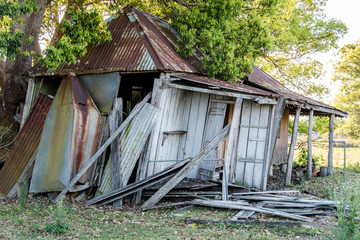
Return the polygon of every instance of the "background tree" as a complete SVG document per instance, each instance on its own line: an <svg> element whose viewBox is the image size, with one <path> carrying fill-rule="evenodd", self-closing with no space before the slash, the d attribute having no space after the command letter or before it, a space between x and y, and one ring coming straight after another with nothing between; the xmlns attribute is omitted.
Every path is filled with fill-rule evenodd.
<svg viewBox="0 0 360 240"><path fill-rule="evenodd" d="M350 113L348 119L344 120L344 123L341 127L344 133L349 135L355 138L360 138L360 40L353 44L349 44L340 49L341 60L338 61L335 68L335 73L332 80L337 80L341 81L341 86L340 91L336 97L335 102L336 106Z"/></svg>

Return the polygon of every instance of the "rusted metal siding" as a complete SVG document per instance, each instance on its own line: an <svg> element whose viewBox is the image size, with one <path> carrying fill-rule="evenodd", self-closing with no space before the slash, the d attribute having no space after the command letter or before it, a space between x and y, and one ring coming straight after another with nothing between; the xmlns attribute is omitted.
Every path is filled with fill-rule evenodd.
<svg viewBox="0 0 360 240"><path fill-rule="evenodd" d="M72 77L63 79L46 119L44 130L41 139L30 188L30 192L38 192L61 191L85 163L96 152L98 148L101 135L101 127L102 119L90 97L81 84L78 78ZM91 168L78 182L85 183L88 179L91 173Z"/></svg>
<svg viewBox="0 0 360 240"><path fill-rule="evenodd" d="M120 15L120 16L108 22L108 30L111 32L112 40L101 45L90 45L85 56L80 59L77 63L68 65L60 64L56 70L47 69L38 65L30 70L30 76L37 76L65 75L72 71L77 74L98 73L121 71L144 71L165 70L185 72L193 72L200 73L199 67L200 63L199 59L194 57L183 59L175 50L174 44L176 41L175 33L170 31L168 23L165 21L131 6L127 6Z"/></svg>
<svg viewBox="0 0 360 240"><path fill-rule="evenodd" d="M28 164L34 154L38 148L46 116L50 108L52 102L51 98L41 94L39 94L27 119L27 120L19 134L15 143L12 151L9 158L6 162L0 173L0 193L5 196L6 196L15 184Z"/></svg>

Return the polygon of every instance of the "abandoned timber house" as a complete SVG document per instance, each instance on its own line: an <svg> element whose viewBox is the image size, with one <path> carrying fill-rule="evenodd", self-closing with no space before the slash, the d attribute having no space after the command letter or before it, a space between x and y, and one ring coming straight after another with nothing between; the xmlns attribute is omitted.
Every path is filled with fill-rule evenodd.
<svg viewBox="0 0 360 240"><path fill-rule="evenodd" d="M103 152L96 162L82 174L70 191L78 191L97 186L97 196L125 187L129 183L150 177L180 161L195 157L227 124L231 123L229 136L207 155L205 160L193 168L186 177L198 179L218 179L220 169L230 182L265 190L271 166L278 163L288 164L287 180L290 184L293 148L296 141L295 129L288 155L288 127L289 115L297 115L294 122L298 123L300 114L312 116L321 115L331 117L329 130L333 129L334 117L345 117L346 113L327 105L292 92L256 66L253 72L234 84L206 77L200 70L201 63L196 55L187 59L183 58L175 51L176 33L170 29L166 21L128 5L117 17L109 20L108 28L112 35L112 40L101 45L90 46L86 55L75 64L69 65L61 64L54 71L37 65L31 69L26 105L24 110L22 127L11 154L0 173L0 193L5 196L14 192L14 185L30 181L29 191L34 193L63 191L110 136L131 113L135 105L150 93L151 103L145 105L120 134ZM333 158L329 154L329 165Z"/></svg>

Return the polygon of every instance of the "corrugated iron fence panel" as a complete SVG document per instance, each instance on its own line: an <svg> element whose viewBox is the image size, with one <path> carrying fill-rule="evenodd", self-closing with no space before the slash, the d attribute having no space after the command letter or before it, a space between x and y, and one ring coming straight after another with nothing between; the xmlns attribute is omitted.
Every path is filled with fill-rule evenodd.
<svg viewBox="0 0 360 240"><path fill-rule="evenodd" d="M0 173L0 193L4 196L8 194L19 178L39 146L41 135L44 125L46 116L50 108L52 102L51 98L41 94L39 94L36 101L24 126L20 132L15 143L12 151L9 158L6 162Z"/></svg>

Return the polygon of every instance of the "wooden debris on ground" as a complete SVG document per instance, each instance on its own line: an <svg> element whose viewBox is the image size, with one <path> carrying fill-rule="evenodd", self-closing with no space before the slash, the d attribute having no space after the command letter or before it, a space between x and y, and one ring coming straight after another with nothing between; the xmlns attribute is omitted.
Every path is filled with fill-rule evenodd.
<svg viewBox="0 0 360 240"><path fill-rule="evenodd" d="M220 192L210 192L202 191L197 193L200 195L191 194L195 199L191 201L181 202L179 205L186 203L187 206L180 209L179 211L185 210L198 206L227 209L241 210L233 216L230 221L209 221L212 223L234 223L251 224L260 221L248 221L249 218L253 218L255 214L264 214L270 216L277 216L282 218L295 220L303 222L313 222L313 218L309 217L310 216L318 215L335 216L335 215L332 211L336 209L336 203L328 200L317 200L310 197L299 197L300 192L292 190L285 190L281 191L246 192L236 193L232 193L231 200L227 201L212 199L207 199L202 196L211 196L211 194L216 194L220 195ZM185 197L188 192L170 192L165 196L170 197ZM206 223L210 220L194 219L188 220L197 223ZM170 204L171 205L162 205L158 208L163 208L169 206L175 206ZM271 221L265 223L271 225Z"/></svg>
<svg viewBox="0 0 360 240"><path fill-rule="evenodd" d="M229 220L231 221L222 220L224 221L218 221L199 219L184 219L183 221L186 223L191 223L206 224L211 223L216 224L220 223L231 224L238 224L255 225L259 225L272 227L291 226L299 226L303 223L299 222L290 222L270 221L251 221L247 220L237 221Z"/></svg>

